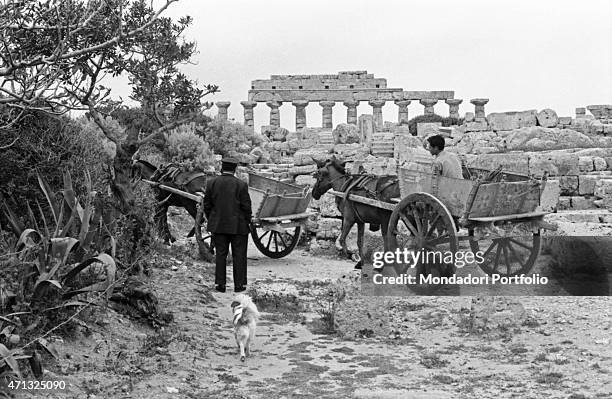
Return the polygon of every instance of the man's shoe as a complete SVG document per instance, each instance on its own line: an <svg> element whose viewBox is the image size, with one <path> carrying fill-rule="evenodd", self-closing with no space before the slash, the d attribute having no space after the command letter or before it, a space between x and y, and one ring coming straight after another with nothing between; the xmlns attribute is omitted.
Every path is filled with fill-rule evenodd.
<svg viewBox="0 0 612 399"><path fill-rule="evenodd" d="M236 286L234 291L237 292L242 292L246 290L246 287L242 286L238 286L237 288Z"/></svg>
<svg viewBox="0 0 612 399"><path fill-rule="evenodd" d="M226 292L226 288L225 285L217 285L215 289L216 289L216 291L224 293Z"/></svg>

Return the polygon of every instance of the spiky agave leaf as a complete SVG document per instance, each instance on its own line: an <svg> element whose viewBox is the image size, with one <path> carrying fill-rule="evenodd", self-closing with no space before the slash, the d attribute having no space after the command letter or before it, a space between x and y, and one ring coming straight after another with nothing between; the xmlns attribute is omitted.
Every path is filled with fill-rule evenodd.
<svg viewBox="0 0 612 399"><path fill-rule="evenodd" d="M20 371L19 366L11 351L9 351L7 347L2 344L0 344L0 357L1 361L5 362L14 373L20 378L22 378L21 372Z"/></svg>

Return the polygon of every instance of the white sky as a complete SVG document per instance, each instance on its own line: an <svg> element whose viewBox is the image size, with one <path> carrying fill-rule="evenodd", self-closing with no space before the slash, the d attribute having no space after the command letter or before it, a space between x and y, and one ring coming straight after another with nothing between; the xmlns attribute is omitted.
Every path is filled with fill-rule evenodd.
<svg viewBox="0 0 612 399"><path fill-rule="evenodd" d="M213 1L181 0L171 6L166 15L176 17L190 14L195 22L187 32L187 39L196 41L199 53L193 59L196 64L183 68L187 74L203 83L220 85L221 92L209 97L209 101L232 101L228 116L242 123L243 109L239 102L246 100L251 80L268 78L273 74L332 74L348 70L366 70L379 78L387 78L387 87L408 90L455 90L455 98L464 99L459 112L473 111L472 98L490 98L486 112L552 108L561 116L574 116L574 108L594 104L612 104L612 0L447 0L395 1L349 0L325 1L237 0ZM281 125L291 130L295 129L295 108L288 102L281 107ZM260 102L255 109L255 130L269 123L269 107ZM321 106L312 102L307 108L308 126L321 126ZM397 107L389 101L383 109L385 120L397 122ZM346 121L346 108L338 102L334 108L334 125ZM410 118L422 114L423 107L414 100L409 107ZM435 108L437 114L448 115L448 106L440 101ZM357 113L371 113L371 107L362 101ZM116 86L115 93L128 97L129 88Z"/></svg>

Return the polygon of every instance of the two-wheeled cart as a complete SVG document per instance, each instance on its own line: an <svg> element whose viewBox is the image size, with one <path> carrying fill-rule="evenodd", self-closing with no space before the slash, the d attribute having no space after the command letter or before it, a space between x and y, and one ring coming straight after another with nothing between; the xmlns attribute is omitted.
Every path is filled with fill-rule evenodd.
<svg viewBox="0 0 612 399"><path fill-rule="evenodd" d="M457 179L441 176L431 168L427 169L414 165L410 167L400 167L398 171L401 197L385 202L350 194L347 199L391 211L388 229L389 250L394 252L397 248L432 253L432 257L455 256L460 251L460 243L468 240L470 252L483 258L466 260L476 264L489 275L515 276L529 272L537 260L541 247L541 229L556 229L555 225L545 222L543 217L550 212L539 209L541 196L546 184L545 178L539 180L516 174L468 168L463 168L464 179ZM455 272L456 258L450 262L420 261L414 266L417 274L449 275ZM406 272L408 264L394 264L398 273ZM347 197L346 193L332 192L336 196Z"/></svg>
<svg viewBox="0 0 612 399"><path fill-rule="evenodd" d="M251 198L253 215L250 225L250 233L255 245L261 253L271 258L282 258L291 253L299 241L302 228L311 213L307 212L311 197L310 188L283 182L249 172L249 194ZM195 222L195 236L201 249L205 241L210 240L210 235L202 235L201 227L205 220L203 209L203 200L205 193L198 192L194 194L185 192L176 188L150 181L144 181L157 187L192 200L198 202L198 209Z"/></svg>

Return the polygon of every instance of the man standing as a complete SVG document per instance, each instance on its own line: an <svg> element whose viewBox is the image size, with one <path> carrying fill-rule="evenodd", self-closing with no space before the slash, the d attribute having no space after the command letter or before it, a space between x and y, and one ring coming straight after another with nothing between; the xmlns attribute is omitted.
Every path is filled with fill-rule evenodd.
<svg viewBox="0 0 612 399"><path fill-rule="evenodd" d="M427 148L432 155L436 157L434 161L434 167L438 168L441 176L443 176L458 179L463 179L462 168L460 158L455 154L450 152L444 151L445 145L445 139L440 135L436 135L427 138Z"/></svg>
<svg viewBox="0 0 612 399"><path fill-rule="evenodd" d="M226 280L226 264L230 243L233 257L233 275L235 292L244 291L247 283L247 253L249 226L252 215L251 201L246 183L234 176L238 162L231 158L223 158L221 175L208 181L204 201L204 212L208 220L207 229L213 236L216 260L215 278L216 290L220 292L225 292Z"/></svg>

